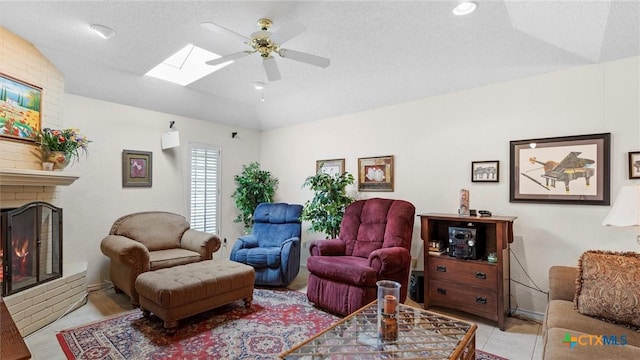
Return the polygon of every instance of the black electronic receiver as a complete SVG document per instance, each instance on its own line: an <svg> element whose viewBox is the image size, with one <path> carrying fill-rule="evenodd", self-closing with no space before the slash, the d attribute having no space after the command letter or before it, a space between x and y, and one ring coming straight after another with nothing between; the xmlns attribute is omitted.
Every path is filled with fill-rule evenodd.
<svg viewBox="0 0 640 360"><path fill-rule="evenodd" d="M492 213L490 211L486 210L479 210L478 212L480 217L491 217L492 215Z"/></svg>

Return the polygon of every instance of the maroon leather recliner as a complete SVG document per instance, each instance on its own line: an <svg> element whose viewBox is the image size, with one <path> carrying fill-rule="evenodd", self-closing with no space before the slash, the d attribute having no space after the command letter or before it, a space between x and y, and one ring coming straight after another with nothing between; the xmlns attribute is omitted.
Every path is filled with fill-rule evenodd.
<svg viewBox="0 0 640 360"><path fill-rule="evenodd" d="M339 238L327 240L315 240L310 243L310 256L307 260L307 267L309 271L307 294L309 301L333 313L347 315L376 299L377 295L376 282L380 280L392 280L401 283L401 301L405 302L411 263L410 253L415 215L415 207L407 201L390 199L373 198L354 202L347 207L341 224Z"/></svg>

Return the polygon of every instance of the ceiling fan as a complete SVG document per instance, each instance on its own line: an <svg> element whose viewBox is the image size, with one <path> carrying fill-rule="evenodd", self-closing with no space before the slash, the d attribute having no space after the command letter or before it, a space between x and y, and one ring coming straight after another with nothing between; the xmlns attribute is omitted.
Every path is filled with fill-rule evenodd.
<svg viewBox="0 0 640 360"><path fill-rule="evenodd" d="M272 20L265 18L257 20L260 30L253 33L248 37L240 34L216 24L209 22L204 22L200 25L207 29L218 33L222 33L236 37L251 47L251 49L229 54L213 60L207 61L206 64L211 65L217 65L244 57L258 52L263 59L263 66L269 81L281 80L281 76L273 54L277 54L282 57L325 68L330 65L330 59L298 51L279 47L287 41L305 31L306 27L302 24L295 21L289 22L280 27L274 34L268 30L272 25Z"/></svg>

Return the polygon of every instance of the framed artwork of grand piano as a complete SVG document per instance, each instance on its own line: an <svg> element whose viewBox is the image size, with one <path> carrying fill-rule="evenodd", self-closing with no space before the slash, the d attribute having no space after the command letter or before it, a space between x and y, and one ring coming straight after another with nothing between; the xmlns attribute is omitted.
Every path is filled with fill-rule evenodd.
<svg viewBox="0 0 640 360"><path fill-rule="evenodd" d="M636 152L629 152L629 178L632 179L640 179L640 151Z"/></svg>
<svg viewBox="0 0 640 360"><path fill-rule="evenodd" d="M553 203L562 204L599 205L610 205L610 133L534 139L510 141L510 202Z"/></svg>
<svg viewBox="0 0 640 360"><path fill-rule="evenodd" d="M472 161L471 170L471 178L472 182L499 182L499 163L498 159L493 161Z"/></svg>

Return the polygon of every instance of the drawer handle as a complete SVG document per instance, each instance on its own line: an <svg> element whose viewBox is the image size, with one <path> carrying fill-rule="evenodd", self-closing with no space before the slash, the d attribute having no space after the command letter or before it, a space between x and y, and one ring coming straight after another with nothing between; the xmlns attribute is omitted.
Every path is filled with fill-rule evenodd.
<svg viewBox="0 0 640 360"><path fill-rule="evenodd" d="M481 279L486 279L486 273L480 272L476 272L475 275L476 278Z"/></svg>
<svg viewBox="0 0 640 360"><path fill-rule="evenodd" d="M446 295L446 291L447 293L446 289L441 288L437 288L437 293L439 294Z"/></svg>
<svg viewBox="0 0 640 360"><path fill-rule="evenodd" d="M476 302L480 304L485 304L487 303L487 299L483 297L476 297Z"/></svg>
<svg viewBox="0 0 640 360"><path fill-rule="evenodd" d="M442 266L440 265L436 267L436 270L439 272L446 272L446 266Z"/></svg>

